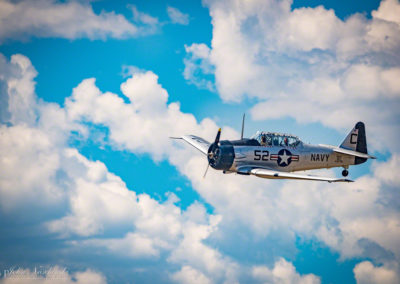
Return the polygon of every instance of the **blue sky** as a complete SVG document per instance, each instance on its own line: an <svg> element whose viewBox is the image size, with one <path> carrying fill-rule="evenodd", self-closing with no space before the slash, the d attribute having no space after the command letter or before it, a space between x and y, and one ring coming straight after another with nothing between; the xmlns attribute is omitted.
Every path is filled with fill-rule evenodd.
<svg viewBox="0 0 400 284"><path fill-rule="evenodd" d="M400 276L399 258L400 216L399 177L400 149L395 141L399 138L400 73L400 4L397 0L345 2L334 1L124 1L41 1L0 2L0 158L0 239L0 282L8 283L3 273L13 267L32 275L35 267L54 268L67 281L81 283L301 283L398 283ZM238 138L243 113L247 114L245 136L250 136L258 130L289 132L299 136L304 142L338 145L358 120L366 123L369 152L377 156L379 160L350 168L350 177L357 182L345 185L309 182L275 181L225 174L210 170L206 179L202 178L207 163L196 150L172 141L167 137L192 133L211 141L221 126L223 138ZM320 171L316 174L340 176L341 169Z"/></svg>

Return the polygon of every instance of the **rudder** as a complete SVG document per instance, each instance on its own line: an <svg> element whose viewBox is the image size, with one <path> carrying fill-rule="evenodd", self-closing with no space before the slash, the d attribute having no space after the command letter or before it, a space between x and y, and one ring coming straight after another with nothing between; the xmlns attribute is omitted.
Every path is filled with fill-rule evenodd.
<svg viewBox="0 0 400 284"><path fill-rule="evenodd" d="M355 127L357 130L358 128L358 136L357 140L356 151L359 152L363 153L368 154L367 148L366 135L365 130L365 126L363 122L358 122ZM368 160L365 158L356 157L355 160L355 164L361 164Z"/></svg>
<svg viewBox="0 0 400 284"><path fill-rule="evenodd" d="M362 153L368 154L367 147L365 128L365 126L363 122L358 122L355 126L346 137L339 147L342 148L355 151ZM364 163L367 159L365 158L355 157L355 164L359 164Z"/></svg>
<svg viewBox="0 0 400 284"><path fill-rule="evenodd" d="M355 127L357 130L358 128L358 134L356 147L356 151L359 152L363 153L368 154L367 147L366 139L365 126L363 122L358 122Z"/></svg>

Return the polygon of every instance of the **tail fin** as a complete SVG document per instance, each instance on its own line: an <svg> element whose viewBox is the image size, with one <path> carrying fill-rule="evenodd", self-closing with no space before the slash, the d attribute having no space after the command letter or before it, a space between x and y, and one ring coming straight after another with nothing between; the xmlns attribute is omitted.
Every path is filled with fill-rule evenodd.
<svg viewBox="0 0 400 284"><path fill-rule="evenodd" d="M339 147L342 148L355 151L362 153L368 154L365 130L365 126L363 122L358 122L355 126L346 137ZM368 159L357 157L355 159L355 164L359 164L363 163Z"/></svg>

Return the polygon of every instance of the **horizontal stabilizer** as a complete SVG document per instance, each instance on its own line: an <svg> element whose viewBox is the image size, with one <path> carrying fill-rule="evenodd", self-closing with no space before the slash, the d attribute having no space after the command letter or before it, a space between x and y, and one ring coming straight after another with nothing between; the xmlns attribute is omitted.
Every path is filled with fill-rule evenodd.
<svg viewBox="0 0 400 284"><path fill-rule="evenodd" d="M376 157L368 154L367 153L363 153L356 151L346 149L339 147L328 145L322 144L318 144L321 146L327 147L338 153L352 156L367 159L376 159Z"/></svg>
<svg viewBox="0 0 400 284"><path fill-rule="evenodd" d="M345 149L337 147L336 147L332 149L334 150L332 151L339 153L353 156L362 158L371 159L376 159L376 157L371 155L355 151Z"/></svg>

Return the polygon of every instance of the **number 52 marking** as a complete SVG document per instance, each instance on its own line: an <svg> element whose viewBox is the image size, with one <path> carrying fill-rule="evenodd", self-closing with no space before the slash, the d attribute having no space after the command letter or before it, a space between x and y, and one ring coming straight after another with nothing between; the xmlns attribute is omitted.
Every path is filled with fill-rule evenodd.
<svg viewBox="0 0 400 284"><path fill-rule="evenodd" d="M259 160L268 161L269 151L265 150L254 150L254 160Z"/></svg>

